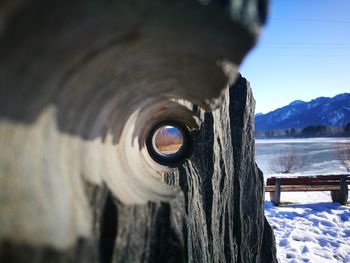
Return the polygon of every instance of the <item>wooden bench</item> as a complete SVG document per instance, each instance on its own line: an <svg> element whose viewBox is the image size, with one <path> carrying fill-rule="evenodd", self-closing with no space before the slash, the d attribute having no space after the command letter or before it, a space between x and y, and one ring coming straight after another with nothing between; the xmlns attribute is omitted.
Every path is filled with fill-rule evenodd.
<svg viewBox="0 0 350 263"><path fill-rule="evenodd" d="M276 205L279 205L280 201L281 192L288 192L311 191L331 191L332 201L341 203L343 205L347 204L348 196L348 184L350 184L350 174L342 174L340 175L327 175L307 176L288 178L278 178L274 177L268 178L266 184L265 188L265 192L270 192L271 201Z"/></svg>

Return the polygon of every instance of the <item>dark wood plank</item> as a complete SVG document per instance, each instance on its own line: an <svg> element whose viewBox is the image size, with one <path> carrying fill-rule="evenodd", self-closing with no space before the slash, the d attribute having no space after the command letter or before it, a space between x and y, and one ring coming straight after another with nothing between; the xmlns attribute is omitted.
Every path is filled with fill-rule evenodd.
<svg viewBox="0 0 350 263"><path fill-rule="evenodd" d="M298 184L296 185L305 184L315 184L322 185L323 183L326 184L338 183L339 184L341 177L344 177L344 175L337 175L339 176L324 176L310 177L306 176L302 177L286 178L279 178L281 184L289 185ZM276 177L272 177L267 179L266 185L275 185L276 181ZM346 180L349 184L350 182L350 177L349 175L345 175L346 176Z"/></svg>
<svg viewBox="0 0 350 263"><path fill-rule="evenodd" d="M281 179L280 184L285 185L302 185L306 184L325 185L329 185L327 184L334 185L339 184L340 180L334 180L316 181L307 181L309 180L301 181L291 181L293 180L287 181L282 180ZM275 183L267 183L267 185L275 185Z"/></svg>
<svg viewBox="0 0 350 263"><path fill-rule="evenodd" d="M284 192L288 192L307 191L335 191L340 190L340 186L330 185L319 186L315 185L281 185L281 191ZM274 192L275 187L273 186L266 186L265 188L265 192Z"/></svg>
<svg viewBox="0 0 350 263"><path fill-rule="evenodd" d="M281 187L281 191L327 191L340 190L340 187L338 186L326 186L328 185L322 186L310 186L306 185L302 186L295 186L291 185L285 186L282 185Z"/></svg>

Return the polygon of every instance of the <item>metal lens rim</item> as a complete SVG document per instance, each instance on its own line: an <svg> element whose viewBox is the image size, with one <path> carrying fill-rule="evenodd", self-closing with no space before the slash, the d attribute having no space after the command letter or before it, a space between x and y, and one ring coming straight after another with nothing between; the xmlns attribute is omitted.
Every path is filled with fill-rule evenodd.
<svg viewBox="0 0 350 263"><path fill-rule="evenodd" d="M162 165L169 166L178 166L187 159L190 155L192 148L192 138L186 126L178 122L170 121L163 121L154 126L148 134L146 143L147 149L149 153L153 160ZM171 126L177 129L181 132L183 139L183 145L179 148L177 152L170 154L163 154L159 152L155 145L154 140L156 134L161 128L167 126Z"/></svg>

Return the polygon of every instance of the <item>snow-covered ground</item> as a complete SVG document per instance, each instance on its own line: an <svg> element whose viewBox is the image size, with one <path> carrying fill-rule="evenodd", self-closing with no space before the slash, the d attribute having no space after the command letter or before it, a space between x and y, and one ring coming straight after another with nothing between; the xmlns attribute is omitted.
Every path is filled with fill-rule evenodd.
<svg viewBox="0 0 350 263"><path fill-rule="evenodd" d="M321 263L340 262L344 263L350 262L350 206L342 206L338 203L324 202L330 199L324 198L321 194L313 196L303 193L293 193L301 200L301 196L307 197L302 203L286 205L276 207L268 200L265 201L265 214L274 231L276 239L278 262L304 262ZM321 197L319 203L316 197ZM296 199L290 198L293 202Z"/></svg>
<svg viewBox="0 0 350 263"><path fill-rule="evenodd" d="M284 205L276 207L269 200L269 195L266 193L265 210L266 216L274 231L276 239L278 260L280 263L287 262L302 262L323 263L335 262L350 263L350 205L342 206L337 203L331 203L330 192L281 192L281 202L291 202L292 204ZM269 167L271 162L282 152L291 148L308 160L309 165L291 176L311 175L345 173L346 171L336 159L334 152L340 145L349 141L349 139L330 139L287 140L259 140L257 143L257 149L256 156L258 165L263 171L265 177L278 176L282 176L277 174L273 174Z"/></svg>

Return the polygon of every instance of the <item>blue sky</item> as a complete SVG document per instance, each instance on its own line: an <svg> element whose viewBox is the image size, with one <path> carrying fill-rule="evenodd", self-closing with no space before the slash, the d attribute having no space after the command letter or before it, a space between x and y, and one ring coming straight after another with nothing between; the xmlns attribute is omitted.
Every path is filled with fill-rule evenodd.
<svg viewBox="0 0 350 263"><path fill-rule="evenodd" d="M256 113L261 112L265 113L286 105L295 100L300 99L306 101L322 96L332 97L340 93L350 92L350 0L295 0L291 1L285 0L272 0L270 4L270 12L268 22L264 29L256 47L245 59L241 67L240 72L251 84L257 104Z"/></svg>

